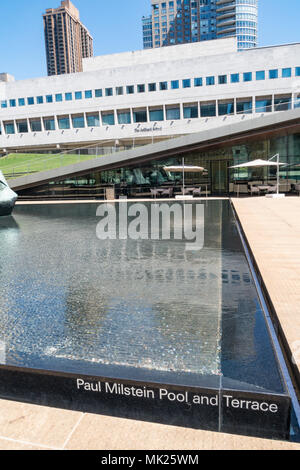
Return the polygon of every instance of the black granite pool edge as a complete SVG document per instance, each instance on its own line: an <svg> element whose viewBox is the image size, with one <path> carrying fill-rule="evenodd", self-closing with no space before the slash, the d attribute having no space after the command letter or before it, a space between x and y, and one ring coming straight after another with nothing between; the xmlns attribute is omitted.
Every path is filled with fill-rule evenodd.
<svg viewBox="0 0 300 470"><path fill-rule="evenodd" d="M57 408L116 417L183 427L281 440L289 440L291 402L287 395L259 393L222 389L179 386L167 384L109 378L97 376L88 376L59 372L7 366L0 366L0 397L4 399Z"/></svg>
<svg viewBox="0 0 300 470"><path fill-rule="evenodd" d="M300 376L299 370L292 360L292 354L290 347L280 323L277 313L261 273L250 244L248 240L237 212L231 199L230 200L231 207L235 218L237 227L244 249L247 260L262 304L262 308L269 331L271 339L288 392L291 398L293 412L296 425L298 429L296 439L298 443L300 440Z"/></svg>

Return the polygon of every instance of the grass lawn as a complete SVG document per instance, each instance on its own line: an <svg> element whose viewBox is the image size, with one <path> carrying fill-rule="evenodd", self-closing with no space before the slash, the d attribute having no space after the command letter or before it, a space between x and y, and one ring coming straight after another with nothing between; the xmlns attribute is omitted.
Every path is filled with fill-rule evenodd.
<svg viewBox="0 0 300 470"><path fill-rule="evenodd" d="M49 154L25 154L20 153L16 154L10 154L5 157L0 158L0 169L7 178L13 178L27 174L49 170L96 158L96 155L89 155L61 154L57 155Z"/></svg>

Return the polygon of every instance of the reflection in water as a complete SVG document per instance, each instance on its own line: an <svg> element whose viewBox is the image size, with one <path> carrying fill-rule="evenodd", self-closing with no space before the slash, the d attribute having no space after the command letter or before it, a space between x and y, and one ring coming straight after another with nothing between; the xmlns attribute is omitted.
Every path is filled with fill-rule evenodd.
<svg viewBox="0 0 300 470"><path fill-rule="evenodd" d="M205 206L205 244L203 250L186 252L184 241L118 240L98 240L96 236L96 204L17 206L15 210L16 227L4 227L0 232L0 268L1 272L0 339L6 346L6 363L29 366L27 357L34 354L36 367L42 366L43 357L66 360L77 361L79 373L88 371L88 364L101 364L128 366L148 370L175 371L217 376L250 383L265 387L273 385L256 376L253 371L264 368L263 362L259 355L263 352L273 364L274 358L246 261L237 235L228 201L209 201ZM250 376L244 367L248 364L250 368ZM14 228L15 236L9 234Z"/></svg>

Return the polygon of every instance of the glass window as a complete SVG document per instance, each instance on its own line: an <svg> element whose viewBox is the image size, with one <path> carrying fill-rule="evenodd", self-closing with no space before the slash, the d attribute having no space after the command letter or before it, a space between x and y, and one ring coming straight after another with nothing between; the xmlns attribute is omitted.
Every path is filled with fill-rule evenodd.
<svg viewBox="0 0 300 470"><path fill-rule="evenodd" d="M144 84L141 84L137 85L137 92L140 93L144 93L145 91L145 86Z"/></svg>
<svg viewBox="0 0 300 470"><path fill-rule="evenodd" d="M111 113L107 113L103 114L102 112L102 121L103 125L115 125L115 119L114 114L112 111Z"/></svg>
<svg viewBox="0 0 300 470"><path fill-rule="evenodd" d="M27 121L19 121L21 122L17 122L17 129L18 133L28 133L28 125Z"/></svg>
<svg viewBox="0 0 300 470"><path fill-rule="evenodd" d="M125 124L131 124L131 115L130 111L118 111L118 123L122 125Z"/></svg>
<svg viewBox="0 0 300 470"><path fill-rule="evenodd" d="M174 80L172 81L171 82L171 89L179 89L179 80Z"/></svg>
<svg viewBox="0 0 300 470"><path fill-rule="evenodd" d="M55 129L55 122L54 118L44 118L44 127L46 131L54 131Z"/></svg>
<svg viewBox="0 0 300 470"><path fill-rule="evenodd" d="M225 75L221 75L219 76L218 77L218 83L221 84L227 84L227 76Z"/></svg>
<svg viewBox="0 0 300 470"><path fill-rule="evenodd" d="M159 87L161 91L167 90L168 88L168 82L160 82Z"/></svg>
<svg viewBox="0 0 300 470"><path fill-rule="evenodd" d="M8 101L5 100L1 101L1 108L7 108L7 102Z"/></svg>
<svg viewBox="0 0 300 470"><path fill-rule="evenodd" d="M290 68L283 68L282 71L282 78L290 78L292 75L292 69Z"/></svg>
<svg viewBox="0 0 300 470"><path fill-rule="evenodd" d="M256 111L257 113L262 112L272 112L272 100L271 98L269 99L257 99L256 102Z"/></svg>
<svg viewBox="0 0 300 470"><path fill-rule="evenodd" d="M242 114L251 114L252 112L252 101L250 98L249 100L237 101L236 108L236 112Z"/></svg>
<svg viewBox="0 0 300 470"><path fill-rule="evenodd" d="M167 108L166 111L166 119L169 120L179 120L181 118L180 113L180 107L174 107L172 108Z"/></svg>
<svg viewBox="0 0 300 470"><path fill-rule="evenodd" d="M69 93L65 93L65 100L67 101L71 101L72 99L72 93L68 92Z"/></svg>
<svg viewBox="0 0 300 470"><path fill-rule="evenodd" d="M41 132L42 130L41 121L40 119L36 119L34 120L30 120L30 127L32 132Z"/></svg>
<svg viewBox="0 0 300 470"><path fill-rule="evenodd" d="M198 118L198 106L196 105L192 105L190 106L184 106L183 110L184 118L187 119L194 118Z"/></svg>
<svg viewBox="0 0 300 470"><path fill-rule="evenodd" d="M191 86L191 80L189 79L184 79L183 81L182 79L182 84L183 88L190 88Z"/></svg>
<svg viewBox="0 0 300 470"><path fill-rule="evenodd" d="M149 112L150 121L152 122L159 121L163 121L164 119L164 113L162 107L161 109L151 110Z"/></svg>
<svg viewBox="0 0 300 470"><path fill-rule="evenodd" d="M81 100L82 98L82 92L81 91L77 91L76 93L75 91L75 100Z"/></svg>
<svg viewBox="0 0 300 470"><path fill-rule="evenodd" d="M37 99L37 104L43 104L44 103L44 99L43 96L39 96L35 99Z"/></svg>
<svg viewBox="0 0 300 470"><path fill-rule="evenodd" d="M87 115L87 126L90 127L100 127L100 118L98 113L93 114Z"/></svg>
<svg viewBox="0 0 300 470"><path fill-rule="evenodd" d="M203 79L201 78L195 78L194 81L194 85L195 87L199 87L203 86Z"/></svg>
<svg viewBox="0 0 300 470"><path fill-rule="evenodd" d="M300 76L300 67L296 67L295 70L295 76Z"/></svg>
<svg viewBox="0 0 300 470"><path fill-rule="evenodd" d="M27 100L27 104L30 105L34 105L34 98L32 97L28 97Z"/></svg>
<svg viewBox="0 0 300 470"><path fill-rule="evenodd" d="M291 109L292 109L292 98L290 97L284 97L280 98L275 98L274 101L274 110L277 111L285 111Z"/></svg>
<svg viewBox="0 0 300 470"><path fill-rule="evenodd" d="M52 103L53 101L53 96L51 95L47 95L46 98L46 102L48 103Z"/></svg>
<svg viewBox="0 0 300 470"><path fill-rule="evenodd" d="M9 122L11 123L4 123L4 125L5 133L9 135L11 134L15 134L15 127L13 122Z"/></svg>
<svg viewBox="0 0 300 470"><path fill-rule="evenodd" d="M147 114L146 110L135 110L137 111L133 111L133 119L134 123L142 123L147 122Z"/></svg>
<svg viewBox="0 0 300 470"><path fill-rule="evenodd" d="M131 86L127 86L126 89L127 94L133 94L134 92L134 87L132 84Z"/></svg>
<svg viewBox="0 0 300 470"><path fill-rule="evenodd" d="M294 108L299 108L300 106L300 94L297 94L295 97L294 104Z"/></svg>
<svg viewBox="0 0 300 470"><path fill-rule="evenodd" d="M216 116L216 103L214 102L210 103L206 103L204 102L200 104L201 113L201 117L209 117Z"/></svg>
<svg viewBox="0 0 300 470"><path fill-rule="evenodd" d="M85 93L85 99L91 99L92 97L92 90L86 90Z"/></svg>
<svg viewBox="0 0 300 470"><path fill-rule="evenodd" d="M277 79L278 77L278 69L272 69L274 70L269 70L269 79Z"/></svg>
<svg viewBox="0 0 300 470"><path fill-rule="evenodd" d="M116 87L116 95L118 96L123 95L124 92L123 87L119 86L121 87Z"/></svg>
<svg viewBox="0 0 300 470"><path fill-rule="evenodd" d="M244 82L248 82L252 81L252 72L246 72L248 73L244 73L243 76L243 80Z"/></svg>
<svg viewBox="0 0 300 470"><path fill-rule="evenodd" d="M239 83L240 79L240 77L238 73L233 73L235 74L231 74L231 83Z"/></svg>
<svg viewBox="0 0 300 470"><path fill-rule="evenodd" d="M265 71L257 71L256 74L256 80L265 80Z"/></svg>
<svg viewBox="0 0 300 470"><path fill-rule="evenodd" d="M25 99L23 98L19 98L18 101L18 105L21 106L25 106Z"/></svg>
<svg viewBox="0 0 300 470"><path fill-rule="evenodd" d="M95 97L98 98L102 97L103 96L102 89L96 89L95 92Z"/></svg>
<svg viewBox="0 0 300 470"><path fill-rule="evenodd" d="M16 107L16 100L14 99L10 99L9 101L10 107Z"/></svg>
<svg viewBox="0 0 300 470"><path fill-rule="evenodd" d="M59 129L63 130L68 129L70 129L70 120L68 116L64 117L58 117L58 125Z"/></svg>
<svg viewBox="0 0 300 470"><path fill-rule="evenodd" d="M208 76L210 77L206 77L206 85L209 86L214 85L215 83L215 77L213 76Z"/></svg>
<svg viewBox="0 0 300 470"><path fill-rule="evenodd" d="M219 102L218 105L218 113L220 116L234 114L234 101L232 101L225 103Z"/></svg>
<svg viewBox="0 0 300 470"><path fill-rule="evenodd" d="M111 88L106 88L105 91L105 95L108 96L113 96L113 89Z"/></svg>
<svg viewBox="0 0 300 470"><path fill-rule="evenodd" d="M72 122L73 128L77 129L80 128L84 128L85 126L84 115L78 115L76 116L72 115Z"/></svg>
<svg viewBox="0 0 300 470"><path fill-rule="evenodd" d="M56 102L62 102L63 100L63 95L61 94L56 94L55 97Z"/></svg>
<svg viewBox="0 0 300 470"><path fill-rule="evenodd" d="M148 84L148 91L151 92L156 91L156 83L152 83Z"/></svg>

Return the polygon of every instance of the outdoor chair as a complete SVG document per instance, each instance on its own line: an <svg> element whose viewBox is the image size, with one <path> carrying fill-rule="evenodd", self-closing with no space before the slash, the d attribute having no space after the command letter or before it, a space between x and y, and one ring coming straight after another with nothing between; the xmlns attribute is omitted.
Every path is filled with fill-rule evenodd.
<svg viewBox="0 0 300 470"><path fill-rule="evenodd" d="M259 195L260 193L260 192L259 188L253 185L251 185L250 188L250 192L251 196L255 195L255 194Z"/></svg>
<svg viewBox="0 0 300 470"><path fill-rule="evenodd" d="M291 188L292 186L290 182L288 182L288 180L281 179L280 182L279 191L282 193L287 193L291 191Z"/></svg>
<svg viewBox="0 0 300 470"><path fill-rule="evenodd" d="M185 188L184 191L184 195L190 195L193 191L195 188Z"/></svg>
<svg viewBox="0 0 300 470"><path fill-rule="evenodd" d="M267 191L268 194L273 194L277 192L277 186L273 185L269 186L269 187Z"/></svg>
<svg viewBox="0 0 300 470"><path fill-rule="evenodd" d="M151 195L154 199L155 198L159 196L160 194L160 192L156 189L150 189Z"/></svg>
<svg viewBox="0 0 300 470"><path fill-rule="evenodd" d="M295 184L295 191L298 192L299 197L300 195L300 184Z"/></svg>
<svg viewBox="0 0 300 470"><path fill-rule="evenodd" d="M193 196L196 197L201 197L201 187L197 188L194 188L193 192Z"/></svg>
<svg viewBox="0 0 300 470"><path fill-rule="evenodd" d="M173 195L173 188L170 188L163 190L161 194L161 196L168 196L170 199Z"/></svg>

